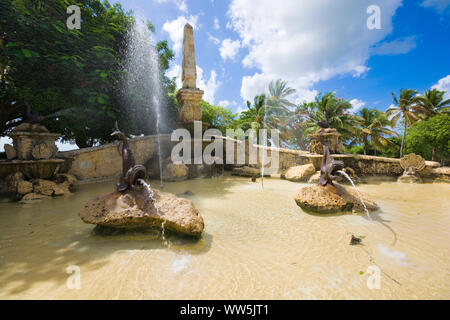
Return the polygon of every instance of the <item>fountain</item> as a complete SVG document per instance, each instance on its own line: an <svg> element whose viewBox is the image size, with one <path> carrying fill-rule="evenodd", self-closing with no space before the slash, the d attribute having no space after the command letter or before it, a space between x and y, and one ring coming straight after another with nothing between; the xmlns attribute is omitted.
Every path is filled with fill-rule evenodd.
<svg viewBox="0 0 450 320"><path fill-rule="evenodd" d="M76 181L75 177L64 173L70 168L71 163L71 159L61 159L56 157L58 150L55 142L60 136L60 134L54 133L50 133L46 127L39 123L45 118L31 112L31 108L27 103L26 122L22 123L13 129L10 135L13 141L13 146L5 144L5 152L7 156L7 160L0 160L0 193L6 196L6 200L20 200L25 203L33 202L55 196L59 196L69 192L69 190ZM45 179L52 179L56 181L43 180Z"/></svg>
<svg viewBox="0 0 450 320"><path fill-rule="evenodd" d="M140 128L148 129L152 127L156 128L157 142L157 155L156 159L160 168L157 176L160 180L160 186L163 186L163 176L162 172L163 154L161 138L161 133L167 129L166 116L167 108L162 108L165 104L165 95L162 84L160 67L158 53L155 48L154 40L148 31L146 23L141 19L137 19L131 29L129 30L127 38L125 60L123 65L124 73L124 77L121 83L122 96L129 108L128 110L129 122L139 124ZM153 131L151 130L144 130L145 135Z"/></svg>
<svg viewBox="0 0 450 320"><path fill-rule="evenodd" d="M358 212L365 212L370 220L369 211L378 211L378 206L364 194L360 193L348 175L343 170L345 164L341 161L334 160L330 153L330 149L323 136L319 134L317 138L320 142L322 146L323 154L321 166L319 183L316 185L308 186L301 188L294 198L298 206L307 211L319 213L330 213L351 211ZM341 173L349 179L355 189L350 189L334 182L339 176ZM325 120L318 124L325 131L329 126L327 116Z"/></svg>
<svg viewBox="0 0 450 320"><path fill-rule="evenodd" d="M172 194L153 189L144 180L147 174L144 166L135 164L133 153L128 146L128 141L125 135L116 126L112 135L118 136L123 141L122 156L122 166L123 170L115 191L109 194L97 197L86 204L79 212L79 216L85 223L97 225L104 229L143 229L162 228L164 237L165 230L170 230L174 232L196 237L201 236L204 228L204 222L198 211L190 200L179 198Z"/></svg>
<svg viewBox="0 0 450 320"><path fill-rule="evenodd" d="M52 177L57 173L59 168L64 164L65 160L56 158L58 150L54 141L59 138L60 134L50 133L46 127L37 123L23 123L12 130L12 132L9 136L13 141L13 146L5 144L5 150L8 159L0 161L0 178L5 178L9 173L22 172L26 178L31 179L39 178L44 179L48 179Z"/></svg>

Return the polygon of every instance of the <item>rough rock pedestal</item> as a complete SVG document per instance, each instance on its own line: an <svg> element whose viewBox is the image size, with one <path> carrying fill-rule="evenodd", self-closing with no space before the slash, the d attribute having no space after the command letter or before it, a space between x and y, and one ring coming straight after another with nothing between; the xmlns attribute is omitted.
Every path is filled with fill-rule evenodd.
<svg viewBox="0 0 450 320"><path fill-rule="evenodd" d="M86 223L93 224L105 227L110 227L122 229L145 228L161 228L164 223L164 229L187 235L198 237L202 234L204 227L204 223L203 219L194 205L190 200L179 198L172 194L159 191L160 190L153 190L153 198L157 201L149 200L148 195L144 192L137 190L133 190L125 193L115 192L96 198L87 203L79 213L80 218Z"/></svg>
<svg viewBox="0 0 450 320"><path fill-rule="evenodd" d="M356 191L350 187L345 187L336 183L333 185L328 185L324 187L320 185L312 185L301 188L295 196L295 201L298 206L307 211L318 213L358 212L359 213L364 213L364 208ZM378 205L365 194L361 192L365 205L370 212L378 210Z"/></svg>

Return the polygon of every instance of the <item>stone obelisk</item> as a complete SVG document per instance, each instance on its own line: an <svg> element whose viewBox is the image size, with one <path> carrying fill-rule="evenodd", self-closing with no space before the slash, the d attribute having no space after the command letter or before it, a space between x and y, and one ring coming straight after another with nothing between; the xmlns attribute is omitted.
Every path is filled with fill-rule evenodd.
<svg viewBox="0 0 450 320"><path fill-rule="evenodd" d="M196 67L195 50L194 43L193 28L190 24L186 24L184 28L183 48L182 65L182 87L177 94L177 99L181 107L179 110L179 116L180 126L192 131L194 127L194 121L202 121L202 111L199 105L204 92L196 87L196 82L197 76ZM205 130L205 125L202 126Z"/></svg>

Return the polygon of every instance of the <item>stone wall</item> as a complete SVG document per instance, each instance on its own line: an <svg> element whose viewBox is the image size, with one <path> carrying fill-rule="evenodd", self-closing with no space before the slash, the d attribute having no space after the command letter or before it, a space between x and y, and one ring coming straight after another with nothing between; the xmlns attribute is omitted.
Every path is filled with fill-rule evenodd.
<svg viewBox="0 0 450 320"><path fill-rule="evenodd" d="M120 176L122 169L121 146L122 143L118 141L110 144L95 147L63 152L58 153L58 157L71 158L72 162L71 166L67 172L77 177L81 181L89 181ZM157 155L158 149L157 136L146 136L128 140L137 164L145 164L148 160ZM170 135L161 135L161 146L165 152L170 146Z"/></svg>
<svg viewBox="0 0 450 320"><path fill-rule="evenodd" d="M59 152L58 157L72 158L72 164L70 170L68 167L68 173L72 174L82 181L93 181L101 179L116 177L120 175L122 168L122 163L120 151L121 142L117 142L101 146L71 151L63 152ZM354 169L356 174L363 176L398 176L403 173L399 159L395 159L379 157L359 155L332 155L337 160L342 160L345 164L345 166ZM279 173L282 173L291 167L310 163L314 165L316 170L320 170L320 165L322 160L322 156L303 151L278 148L267 147L269 158L272 152L278 151L279 155ZM149 160L158 155L157 136L147 136L130 139L130 145L136 159L137 164L144 164ZM169 157L172 147L179 142L170 142L170 135L161 135L161 143L163 159ZM427 166L424 172L424 176L433 169L439 167L439 163L427 161ZM248 141L246 144L246 149L245 165L249 164ZM235 147L235 156L237 148L237 141L223 137L224 140L231 140ZM203 142L203 149L210 143L208 142ZM254 145L258 150L265 147ZM225 142L224 144L224 158L226 154Z"/></svg>

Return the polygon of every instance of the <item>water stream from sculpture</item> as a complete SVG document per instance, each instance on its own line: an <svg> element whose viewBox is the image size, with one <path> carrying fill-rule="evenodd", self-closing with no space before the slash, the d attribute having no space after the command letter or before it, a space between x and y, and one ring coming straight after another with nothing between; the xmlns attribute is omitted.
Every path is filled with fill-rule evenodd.
<svg viewBox="0 0 450 320"><path fill-rule="evenodd" d="M341 170L336 171L338 172L348 179L347 180L352 184L352 185L354 189L358 195L361 202L364 208L366 214L369 220L372 221L369 212L361 194L356 186L352 180L347 173Z"/></svg>
<svg viewBox="0 0 450 320"><path fill-rule="evenodd" d="M151 187L149 183L145 182L145 180L141 179L138 181L144 186L147 191L149 195L149 197L153 202L157 212L158 216L162 217L162 216L159 209L157 201L154 195L153 189ZM163 222L161 226L161 233L163 241L165 244L169 244L165 237L165 227L166 221L163 217Z"/></svg>
<svg viewBox="0 0 450 320"><path fill-rule="evenodd" d="M123 68L125 76L122 83L122 95L129 107L130 120L136 123L138 127L149 129L144 131L153 132L148 126L154 124L156 128L160 174L160 180L161 186L163 185L162 166L162 156L160 135L163 127L163 106L164 98L158 54L155 49L154 41L145 23L141 19L137 19L134 27L128 32L127 36L126 53Z"/></svg>
<svg viewBox="0 0 450 320"><path fill-rule="evenodd" d="M264 181L265 161L265 154L267 151L268 150L264 149L267 145L267 132L265 131L263 131L263 138L262 136L263 141L262 141L263 148L262 147L261 149L262 153L261 160L261 177L262 187L264 190ZM266 104L264 101L264 112L263 123L265 126L266 120ZM261 134L260 137L261 139Z"/></svg>

